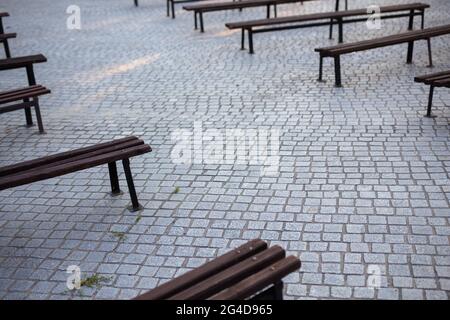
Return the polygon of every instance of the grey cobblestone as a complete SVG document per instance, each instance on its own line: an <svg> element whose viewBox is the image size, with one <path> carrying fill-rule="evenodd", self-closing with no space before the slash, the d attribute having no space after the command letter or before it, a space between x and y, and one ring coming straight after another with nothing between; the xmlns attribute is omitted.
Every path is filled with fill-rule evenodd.
<svg viewBox="0 0 450 320"><path fill-rule="evenodd" d="M327 39L325 28L291 30L256 37L256 55L239 51L239 34L225 30L224 22L261 18L261 9L216 13L203 35L192 30L192 16L180 9L176 20L165 18L165 2L157 1L135 8L129 0L78 0L82 15L82 30L68 30L64 23L70 1L39 0L26 2L3 0L0 7L12 15L4 20L6 31L19 33L10 43L14 55L44 53L49 62L35 66L38 82L52 89L52 94L42 98L41 105L47 135L37 135L34 128L25 128L20 111L0 115L0 166L133 134L152 145L154 152L132 159L132 171L144 210L137 215L126 210L130 195L109 196L108 168L100 167L0 192L0 299L129 299L205 262L256 236L301 257L301 271L286 278L285 292L288 299L448 299L450 271L450 187L448 90L436 90L433 112L439 116L434 119L423 118L428 88L413 82L413 76L430 72L425 66L426 50L417 45L413 64L405 66L403 45L343 57L344 88L332 87L332 64L325 60L324 83L317 83L318 56L312 49L336 43ZM175 165L171 160L171 133L180 128L192 130L194 121L202 121L204 128L271 128L280 130L280 173L276 176L261 176L257 166L218 164ZM98 289L83 290L84 297L66 292L67 266L79 265L83 273L113 276L112 281ZM368 35L363 23L345 26L345 41L353 41L405 31L405 19L393 19ZM426 26L448 23L450 8L447 0L427 0L431 7L426 14ZM318 1L285 5L279 9L279 16L332 10L330 2ZM448 36L433 39L435 71L450 69ZM25 82L22 72L1 72L0 87L7 90ZM383 270L381 289L367 288L368 270L372 264ZM110 231L124 232L126 237L119 241ZM363 8L373 3L363 0L356 6ZM392 4L391 0L379 0L377 4ZM123 173L119 170L124 192Z"/></svg>

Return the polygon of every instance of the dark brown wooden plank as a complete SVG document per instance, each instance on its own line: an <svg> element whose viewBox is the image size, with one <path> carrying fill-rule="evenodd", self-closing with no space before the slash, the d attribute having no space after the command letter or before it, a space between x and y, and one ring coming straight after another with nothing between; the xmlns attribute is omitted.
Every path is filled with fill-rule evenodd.
<svg viewBox="0 0 450 320"><path fill-rule="evenodd" d="M429 78L423 81L424 83L429 85L431 84L435 84L444 83L450 79L450 75L441 75L443 76L438 76L431 78Z"/></svg>
<svg viewBox="0 0 450 320"><path fill-rule="evenodd" d="M6 17L10 16L8 12L0 12L0 18L5 17Z"/></svg>
<svg viewBox="0 0 450 320"><path fill-rule="evenodd" d="M16 38L17 36L17 34L15 33L3 33L5 34L0 34L0 41L3 41L7 39Z"/></svg>
<svg viewBox="0 0 450 320"><path fill-rule="evenodd" d="M240 262L266 249L267 245L265 242L259 239L254 239L239 247L225 254L210 261L195 269L190 271L147 292L135 298L138 300L157 300L166 299L184 290L189 288L193 285Z"/></svg>
<svg viewBox="0 0 450 320"><path fill-rule="evenodd" d="M417 40L448 34L450 34L450 24L431 28L427 28L422 30L409 31L404 33L373 39L350 43L321 48L316 48L315 51L334 56L342 54L360 51L377 48L391 45L404 43Z"/></svg>
<svg viewBox="0 0 450 320"><path fill-rule="evenodd" d="M14 164L8 166L0 167L0 177L13 174L40 166L50 163L77 156L82 154L109 147L118 144L133 140L137 140L138 138L134 136L130 136L124 138L118 139L111 141L77 149L55 154L48 156L26 161L20 163Z"/></svg>
<svg viewBox="0 0 450 320"><path fill-rule="evenodd" d="M25 99L37 97L43 95L48 94L52 91L44 87L40 87L42 88L37 88L25 91L21 91L17 92L14 94L9 94L5 97L0 97L0 104L3 104L12 102Z"/></svg>
<svg viewBox="0 0 450 320"><path fill-rule="evenodd" d="M439 87L450 87L450 78L446 78L446 79L437 80L433 82L433 85Z"/></svg>
<svg viewBox="0 0 450 320"><path fill-rule="evenodd" d="M95 150L72 157L42 165L42 166L37 167L27 170L16 173L21 175L24 174L28 174L32 175L36 171L40 171L49 168L55 167L64 164L81 160L82 159L92 158L104 154L106 154L121 150L126 150L130 148L144 144L144 141L140 139L135 139L119 144L113 145L109 147ZM13 176L12 174L8 176Z"/></svg>
<svg viewBox="0 0 450 320"><path fill-rule="evenodd" d="M25 56L10 58L4 59L0 59L0 70L7 70L25 67L32 64L38 63L42 63L47 61L47 59L44 55L40 54L35 55Z"/></svg>
<svg viewBox="0 0 450 320"><path fill-rule="evenodd" d="M249 276L282 259L285 257L285 251L279 246L273 246L255 255L250 257L245 260L226 269L188 288L183 291L168 298L170 300L200 300L205 299L242 280Z"/></svg>
<svg viewBox="0 0 450 320"><path fill-rule="evenodd" d="M38 85L32 85L27 87L21 88L5 91L0 92L0 98L6 97L12 94L14 94L19 91L21 91L34 90L38 88L42 88L44 86Z"/></svg>
<svg viewBox="0 0 450 320"><path fill-rule="evenodd" d="M234 285L210 297L209 300L240 300L248 298L256 294L260 291L271 285L276 283L289 274L299 269L301 265L300 260L296 257L291 256L276 262L272 265L248 277Z"/></svg>
<svg viewBox="0 0 450 320"><path fill-rule="evenodd" d="M82 170L104 164L111 162L133 157L134 156L143 154L151 151L150 146L145 144L130 148L109 153L64 164L47 168L40 170L36 170L31 173L11 175L0 177L0 190L1 190L47 179Z"/></svg>
<svg viewBox="0 0 450 320"><path fill-rule="evenodd" d="M0 114L5 113L6 113L22 109L35 106L35 103L32 101L28 101L26 102L22 102L15 104L11 104L4 106L0 106Z"/></svg>
<svg viewBox="0 0 450 320"><path fill-rule="evenodd" d="M422 82L426 80L432 79L437 77L446 76L450 76L450 70L446 70L448 71L444 71L430 74L418 76L417 75L414 79L415 82Z"/></svg>
<svg viewBox="0 0 450 320"><path fill-rule="evenodd" d="M294 23L318 20L324 19L339 18L362 16L367 16L367 8L355 9L343 11L334 11L300 15L280 17L278 18L260 19L247 21L228 23L224 24L227 28L232 29L250 27L269 26L279 24ZM428 4L420 3L413 3L409 4L385 6L380 7L380 13L392 13L404 11L425 9L430 7Z"/></svg>
<svg viewBox="0 0 450 320"><path fill-rule="evenodd" d="M284 4L291 3L302 2L302 0L246 0L244 1L232 1L212 3L205 3L190 5L183 6L183 9L189 11L195 11L197 10L205 12L212 11L216 11L236 9L243 8L248 8L278 4ZM303 0L303 2L308 1L314 1L312 0Z"/></svg>

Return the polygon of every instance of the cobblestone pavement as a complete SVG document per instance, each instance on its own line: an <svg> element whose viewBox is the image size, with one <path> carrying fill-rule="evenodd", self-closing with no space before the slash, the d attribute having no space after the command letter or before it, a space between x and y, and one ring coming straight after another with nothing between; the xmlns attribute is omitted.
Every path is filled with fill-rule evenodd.
<svg viewBox="0 0 450 320"><path fill-rule="evenodd" d="M178 6L176 20L166 18L164 0L143 0L137 9L130 0L34 0L2 0L0 7L12 15L4 20L6 31L19 33L10 45L14 55L45 53L49 62L35 66L37 81L53 91L41 101L46 135L37 135L37 127L25 128L23 112L2 113L0 127L0 166L132 134L141 137L153 147L154 152L131 159L140 201L145 206L140 218L125 209L130 195L110 198L107 167L96 168L0 192L0 299L130 298L257 236L282 247L303 260L301 271L286 277L286 298L448 299L450 290L450 182L449 90L439 89L435 92L435 119L424 118L428 87L413 82L413 76L450 68L450 36L432 39L435 68L427 68L426 42L416 44L413 64L406 66L406 46L402 45L343 56L343 88L334 88L332 62L325 60L324 83L317 83L319 57L313 48L337 43L327 38L327 27L255 35L255 56L239 50L241 33L226 31L224 23L265 16L263 8L205 15L206 31L203 35L193 30L193 17ZM280 130L280 168L277 176L262 176L258 166L241 164L208 164L178 165L171 160L172 132L180 128L192 130L196 120L206 129L246 129L267 128ZM384 21L381 30L368 30L363 23L345 25L345 39L349 41L406 31L407 18ZM100 287L69 294L66 287L68 265L79 265L84 278L95 273L111 278ZM450 23L450 3L446 0L423 0L432 6L426 15L426 26ZM310 3L279 6L279 15L331 10L335 1L323 0ZM23 69L0 74L0 87L5 90L26 83ZM73 3L81 8L81 30L66 29L67 7ZM352 8L409 1L349 1ZM380 288L368 287L372 273L380 273Z"/></svg>

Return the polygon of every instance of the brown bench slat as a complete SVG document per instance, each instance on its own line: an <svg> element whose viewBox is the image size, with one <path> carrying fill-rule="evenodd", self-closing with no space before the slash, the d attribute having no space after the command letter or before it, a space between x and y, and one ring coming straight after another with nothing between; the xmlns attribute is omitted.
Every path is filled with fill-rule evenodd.
<svg viewBox="0 0 450 320"><path fill-rule="evenodd" d="M408 42L416 40L424 39L450 33L450 24L441 26L406 32L401 34L384 37L356 42L324 48L318 48L314 50L324 53L328 53L332 55L349 53L359 51L363 51L369 49L381 47Z"/></svg>
<svg viewBox="0 0 450 320"><path fill-rule="evenodd" d="M17 36L17 34L15 33L2 33L4 34L0 34L0 42L5 40L7 39L16 38Z"/></svg>
<svg viewBox="0 0 450 320"><path fill-rule="evenodd" d="M423 81L426 84L435 84L444 83L448 80L450 79L450 75L442 75L444 76L430 78Z"/></svg>
<svg viewBox="0 0 450 320"><path fill-rule="evenodd" d="M21 185L39 181L59 176L77 171L120 160L146 153L152 151L149 145L140 145L124 150L120 150L109 153L64 164L40 170L37 170L31 173L19 174L0 178L0 190L15 187Z"/></svg>
<svg viewBox="0 0 450 320"><path fill-rule="evenodd" d="M351 9L353 10L340 11L336 11L317 13L282 17L278 18L262 19L253 20L240 22L228 23L225 24L227 28L232 29L250 27L266 26L285 23L290 23L301 22L324 19L339 18L367 15L367 9ZM393 5L380 7L380 13L389 13L407 10L419 10L431 7L427 4L421 3L411 3L413 4Z"/></svg>
<svg viewBox="0 0 450 320"><path fill-rule="evenodd" d="M0 92L0 98L6 97L12 94L15 94L17 91L22 90L34 90L34 89L42 87L41 85L33 85L24 88L14 89L6 91L4 91Z"/></svg>
<svg viewBox="0 0 450 320"><path fill-rule="evenodd" d="M276 4L285 4L289 3L300 2L301 0L247 0L243 1L237 1L233 2L231 1L225 2L205 3L183 6L183 9L189 11L194 11L199 10L204 12L211 11L216 11L232 9L256 7L269 5ZM311 0L303 0L304 1L313 1Z"/></svg>
<svg viewBox="0 0 450 320"><path fill-rule="evenodd" d="M99 144L77 149L64 152L36 159L30 160L15 164L3 167L0 167L0 177L13 174L33 168L47 164L65 159L70 158L104 148L107 148L114 145L121 144L128 141L134 140L138 140L138 138L134 136L127 137Z"/></svg>
<svg viewBox="0 0 450 320"><path fill-rule="evenodd" d="M10 112L25 109L23 108L33 107L35 106L35 102L33 101L29 101L25 102L22 102L14 104L10 104L5 106L1 106L0 109L0 114L6 113Z"/></svg>
<svg viewBox="0 0 450 320"><path fill-rule="evenodd" d="M20 175L24 174L28 174L33 175L37 171L39 171L50 168L73 162L88 158L92 158L104 154L106 154L121 150L126 150L130 148L144 144L144 141L140 139L135 139L130 141L93 151L69 158L64 159L59 161L53 162L31 169L22 171L14 175L20 174ZM14 176L13 174L8 176Z"/></svg>
<svg viewBox="0 0 450 320"><path fill-rule="evenodd" d="M290 273L298 270L301 266L301 262L297 257L289 256L258 272L248 277L234 285L210 297L209 300L242 300L264 289L278 281L279 281Z"/></svg>
<svg viewBox="0 0 450 320"><path fill-rule="evenodd" d="M8 12L0 12L0 18L5 17L6 17L10 16Z"/></svg>
<svg viewBox="0 0 450 320"><path fill-rule="evenodd" d="M250 241L243 245L213 260L206 263L199 267L161 285L135 298L137 300L157 300L166 299L189 288L193 285L219 272L264 250L267 248L267 244L263 241L259 239L255 239Z"/></svg>
<svg viewBox="0 0 450 320"><path fill-rule="evenodd" d="M8 94L5 96L0 95L0 104L3 104L13 102L19 100L27 99L32 98L46 94L48 94L52 91L46 88L41 86L41 87L31 89L27 90L18 91L14 94L12 93Z"/></svg>
<svg viewBox="0 0 450 320"><path fill-rule="evenodd" d="M182 300L205 299L236 283L270 265L277 261L282 260L285 256L285 251L279 246L273 246L255 255L250 257L243 261L230 267L223 271L206 279L201 282L196 284L181 292L170 297L169 300Z"/></svg>
<svg viewBox="0 0 450 320"><path fill-rule="evenodd" d="M371 44L380 43L383 41L398 41L399 39L403 39L407 36L412 37L416 37L418 32L423 30L415 30L413 31L409 31L397 34L390 35L378 38L372 39L363 40L355 42L339 44L327 47L316 48L315 51L319 52L334 51L350 48L366 44Z"/></svg>
<svg viewBox="0 0 450 320"><path fill-rule="evenodd" d="M11 94L5 97L0 98L0 104L3 104L16 101L18 100L27 99L46 94L50 93L50 90L44 87L41 88L27 91L23 92L18 92L15 94Z"/></svg>
<svg viewBox="0 0 450 320"><path fill-rule="evenodd" d="M38 55L34 55L18 57L4 59L0 59L0 70L4 70L20 68L37 63L42 63L47 61L47 59L44 55L40 54L36 54Z"/></svg>
<svg viewBox="0 0 450 320"><path fill-rule="evenodd" d="M392 41L408 42L412 40L418 40L424 37L424 38L431 37L442 34L446 34L450 29L450 25L444 25L442 26L422 29L420 30L409 31L401 33L378 38L343 44L340 44L328 47L320 48L316 49L316 51L338 51L347 49L351 49L365 45L374 45L388 43L385 45L390 45Z"/></svg>
<svg viewBox="0 0 450 320"><path fill-rule="evenodd" d="M445 78L447 79L436 80L432 83L434 86L439 87L450 87L450 78Z"/></svg>
<svg viewBox="0 0 450 320"><path fill-rule="evenodd" d="M450 76L450 70L445 71L436 73L419 76L415 77L414 80L416 82L423 82L426 80L434 79L435 78L439 78L443 76Z"/></svg>

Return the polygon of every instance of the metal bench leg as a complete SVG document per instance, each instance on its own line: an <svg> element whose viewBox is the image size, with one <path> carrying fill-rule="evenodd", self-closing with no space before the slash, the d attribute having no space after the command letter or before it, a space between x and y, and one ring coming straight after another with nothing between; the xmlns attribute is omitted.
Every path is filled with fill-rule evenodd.
<svg viewBox="0 0 450 320"><path fill-rule="evenodd" d="M137 8L138 6L138 0L134 0L134 3Z"/></svg>
<svg viewBox="0 0 450 320"><path fill-rule="evenodd" d="M430 85L430 88L428 101L427 112L425 116L426 117L430 118L434 118L437 117L431 114L431 113L433 98L434 90L434 86L432 85Z"/></svg>
<svg viewBox="0 0 450 320"><path fill-rule="evenodd" d="M122 161L125 174L132 203L132 206L128 207L130 211L137 211L142 209L143 207L139 204L134 184L133 179L130 168L130 164L129 159L123 159Z"/></svg>
<svg viewBox="0 0 450 320"><path fill-rule="evenodd" d="M413 55L414 41L412 41L408 43L407 60L407 64L411 64L412 62Z"/></svg>
<svg viewBox="0 0 450 320"><path fill-rule="evenodd" d="M36 85L36 81L35 79L33 65L31 64L26 67L26 70L28 82L29 86ZM25 108L25 113L27 126L32 126L33 124L31 112L31 108L30 107L26 107L28 108ZM28 102L30 100L28 99L24 99L24 101Z"/></svg>
<svg viewBox="0 0 450 320"><path fill-rule="evenodd" d="M276 300L283 300L283 283L284 282L280 281L275 284L274 285L274 294L273 299Z"/></svg>
<svg viewBox="0 0 450 320"><path fill-rule="evenodd" d="M33 99L34 105L35 110L36 118L38 125L39 131L41 134L45 133L44 129L41 115L40 110L39 103L37 98Z"/></svg>
<svg viewBox="0 0 450 320"><path fill-rule="evenodd" d="M329 34L329 38L330 40L333 39L333 21L335 20L331 19L330 20L330 25Z"/></svg>
<svg viewBox="0 0 450 320"><path fill-rule="evenodd" d="M348 10L348 0L345 0L345 10Z"/></svg>
<svg viewBox="0 0 450 320"><path fill-rule="evenodd" d="M8 39L5 39L3 43L5 52L6 58L11 58L11 55L9 46Z"/></svg>
<svg viewBox="0 0 450 320"><path fill-rule="evenodd" d="M322 77L323 69L323 57L324 56L320 55L319 68L319 76L318 81L321 82L323 81Z"/></svg>
<svg viewBox="0 0 450 320"><path fill-rule="evenodd" d="M274 16L276 19L277 15L277 4L274 4Z"/></svg>
<svg viewBox="0 0 450 320"><path fill-rule="evenodd" d="M114 196L121 194L121 193L118 176L117 171L117 167L116 162L110 162L112 163L108 163L109 174L111 187L111 194Z"/></svg>
<svg viewBox="0 0 450 320"><path fill-rule="evenodd" d="M338 41L339 43L343 43L343 21L341 17L339 20L338 18L338 33L339 33L338 37Z"/></svg>
<svg viewBox="0 0 450 320"><path fill-rule="evenodd" d="M245 50L245 30L243 27L241 30L241 50Z"/></svg>
<svg viewBox="0 0 450 320"><path fill-rule="evenodd" d="M172 15L172 19L175 19L175 4L173 0L171 0L171 7Z"/></svg>
<svg viewBox="0 0 450 320"><path fill-rule="evenodd" d="M199 13L200 25L200 32L204 33L202 32L204 32L204 27L203 16L203 12L200 11Z"/></svg>
<svg viewBox="0 0 450 320"><path fill-rule="evenodd" d="M341 70L340 61L340 57L339 55L334 57L335 77L335 86L338 87L342 87L341 80Z"/></svg>
<svg viewBox="0 0 450 320"><path fill-rule="evenodd" d="M253 33L251 28L249 29L247 29L248 34L249 50L249 54L254 54L253 39Z"/></svg>
<svg viewBox="0 0 450 320"><path fill-rule="evenodd" d="M329 39L332 39L333 31L333 19L330 19L330 24L329 35ZM339 5L339 0L336 0L335 6L335 10L336 12L339 11L340 3Z"/></svg>
<svg viewBox="0 0 450 320"><path fill-rule="evenodd" d="M195 30L199 29L198 28L197 16L197 12L194 11L194 22Z"/></svg>
<svg viewBox="0 0 450 320"><path fill-rule="evenodd" d="M410 10L409 16L408 29L409 30L413 30L414 22L414 10Z"/></svg>
<svg viewBox="0 0 450 320"><path fill-rule="evenodd" d="M425 16L424 18L425 12L423 8L421 11L421 29L424 29L424 22Z"/></svg>
<svg viewBox="0 0 450 320"><path fill-rule="evenodd" d="M170 15L170 0L167 0L166 2L167 16L168 18Z"/></svg>
<svg viewBox="0 0 450 320"><path fill-rule="evenodd" d="M429 59L429 63L428 67L433 67L432 56L431 44L431 40L429 37L427 40L428 51Z"/></svg>
<svg viewBox="0 0 450 320"><path fill-rule="evenodd" d="M29 107L28 107L24 108L24 109L26 121L26 126L31 127L29 126L33 126L33 121L32 117L31 108ZM23 99L24 102L29 102L29 99Z"/></svg>
<svg viewBox="0 0 450 320"><path fill-rule="evenodd" d="M270 5L267 5L267 11L266 16L268 20L270 17Z"/></svg>

